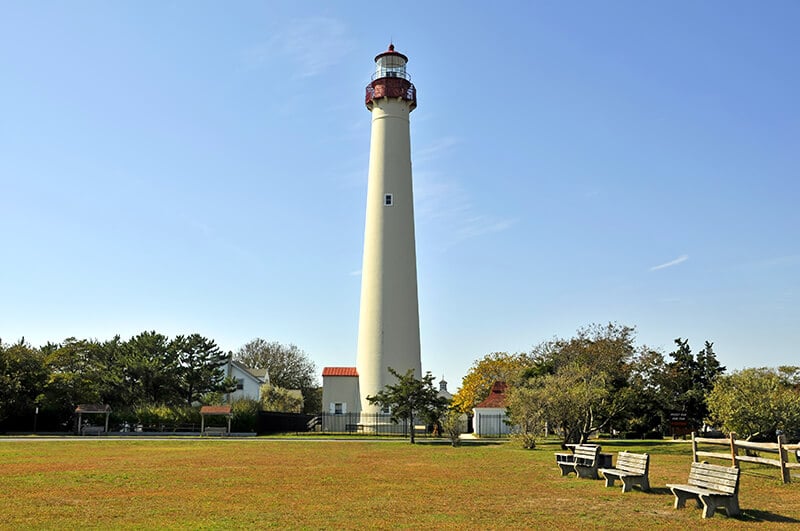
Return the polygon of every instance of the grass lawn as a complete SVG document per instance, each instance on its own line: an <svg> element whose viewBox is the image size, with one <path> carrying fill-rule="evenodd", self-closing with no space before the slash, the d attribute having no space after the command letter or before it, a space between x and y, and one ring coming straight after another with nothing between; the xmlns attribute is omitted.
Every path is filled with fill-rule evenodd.
<svg viewBox="0 0 800 531"><path fill-rule="evenodd" d="M800 522L800 476L788 485L781 484L778 469L744 464L740 490L741 518L727 518L722 511L705 522L690 501L686 510L673 510L673 498L663 484L686 481L691 459L689 443L603 441L603 451L650 451L652 493L634 492L623 494L620 486L606 489L602 481L560 477L552 453L559 450L555 442L548 442L529 452L507 443L471 442L460 448L425 441L415 446L402 442L280 440L143 440L94 438L89 440L0 442L0 528L241 528L272 527L349 529L364 528L574 528L595 527L652 529L708 526L724 528L795 526Z"/></svg>

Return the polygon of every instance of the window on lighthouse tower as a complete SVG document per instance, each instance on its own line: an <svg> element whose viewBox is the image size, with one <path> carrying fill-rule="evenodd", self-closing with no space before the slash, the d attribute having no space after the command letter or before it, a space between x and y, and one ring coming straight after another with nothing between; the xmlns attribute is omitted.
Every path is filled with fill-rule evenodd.
<svg viewBox="0 0 800 531"><path fill-rule="evenodd" d="M393 194L384 194L384 206L393 206Z"/></svg>

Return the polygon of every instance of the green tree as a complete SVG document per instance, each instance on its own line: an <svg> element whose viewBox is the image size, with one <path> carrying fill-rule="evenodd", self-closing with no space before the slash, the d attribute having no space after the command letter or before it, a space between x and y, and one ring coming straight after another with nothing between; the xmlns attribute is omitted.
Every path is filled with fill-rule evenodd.
<svg viewBox="0 0 800 531"><path fill-rule="evenodd" d="M476 361L462 381L461 386L452 399L452 407L463 413L470 414L475 406L488 396L494 381L503 381L510 385L519 380L523 372L531 366L531 357L526 353L511 354L504 352L493 352Z"/></svg>
<svg viewBox="0 0 800 531"><path fill-rule="evenodd" d="M667 405L672 410L686 413L688 422L692 428L696 430L701 428L708 414L706 398L711 391L717 378L725 372L725 367L720 365L713 350L713 343L706 341L703 349L698 352L696 356L692 354L688 341L678 337L675 341L677 349L668 355L674 360L667 364L667 372L665 380L665 393Z"/></svg>
<svg viewBox="0 0 800 531"><path fill-rule="evenodd" d="M198 402L203 394L210 392L233 392L235 388L235 383L226 378L221 367L227 363L229 355L222 352L213 340L208 339L197 334L186 336L180 335L173 339L170 346L176 352L178 382L180 394L188 405Z"/></svg>
<svg viewBox="0 0 800 531"><path fill-rule="evenodd" d="M534 390L528 398L541 400L538 407L544 408L547 421L561 430L564 442L585 442L592 432L608 428L615 421L620 421L631 404L634 394L629 385L631 366L636 354L634 343L634 328L610 323L606 325L592 325L578 330L575 337L568 339L555 339L536 346L531 354L533 366L524 373L525 379L519 384Z"/></svg>
<svg viewBox="0 0 800 531"><path fill-rule="evenodd" d="M47 379L47 373L42 355L38 349L33 348L23 340L11 345L5 344L0 340L0 423L10 417L27 415L33 412L37 404L36 399L43 392Z"/></svg>
<svg viewBox="0 0 800 531"><path fill-rule="evenodd" d="M135 405L149 403L162 403L169 404L174 403L178 400L180 386L178 375L178 367L177 350L170 347L170 342L165 335L152 331L141 333L131 338L121 346L122 354L122 394L128 405Z"/></svg>
<svg viewBox="0 0 800 531"><path fill-rule="evenodd" d="M318 412L321 408L321 394L317 396L318 383L316 366L307 353L294 344L285 345L276 341L270 342L260 338L256 338L241 347L234 355L234 359L253 369L267 369L270 384L285 389L299 389L303 394L306 412Z"/></svg>
<svg viewBox="0 0 800 531"><path fill-rule="evenodd" d="M721 425L728 432L734 432L748 440L760 438L774 440L777 429L792 435L800 434L800 388L797 381L800 376L800 367L781 367L777 369L769 368L749 368L717 378L707 400L710 418Z"/></svg>
<svg viewBox="0 0 800 531"><path fill-rule="evenodd" d="M506 406L510 423L516 428L511 438L517 439L524 449L535 449L537 436L544 432L547 416L547 397L544 393L544 389L541 385L533 386L518 385L507 390Z"/></svg>
<svg viewBox="0 0 800 531"><path fill-rule="evenodd" d="M103 357L100 351L101 345L97 341L81 340L71 337L59 344L48 343L41 349L44 355L45 365L49 372L49 377L44 390L43 407L65 421L71 417L77 404L94 403L102 403L112 392L105 386L106 378L104 374L106 367L102 362Z"/></svg>
<svg viewBox="0 0 800 531"><path fill-rule="evenodd" d="M415 444L414 419L419 418L429 424L436 424L447 407L447 400L439 395L433 384L434 376L429 372L420 379L415 378L413 368L402 375L390 367L388 371L398 379L397 384L389 384L375 396L366 396L369 402L391 410L392 422L407 421L410 427L410 443Z"/></svg>
<svg viewBox="0 0 800 531"><path fill-rule="evenodd" d="M299 396L290 390L285 389L281 387L266 384L261 386L260 390L261 398L261 407L263 411L277 412L300 413L303 409L303 399L302 395Z"/></svg>
<svg viewBox="0 0 800 531"><path fill-rule="evenodd" d="M669 389L671 384L668 380L668 374L667 365L663 355L658 351L643 347L638 356L632 361L630 378L629 382L634 396L622 431L633 432L643 434L656 431L665 434L669 430L670 413L672 409L669 398Z"/></svg>

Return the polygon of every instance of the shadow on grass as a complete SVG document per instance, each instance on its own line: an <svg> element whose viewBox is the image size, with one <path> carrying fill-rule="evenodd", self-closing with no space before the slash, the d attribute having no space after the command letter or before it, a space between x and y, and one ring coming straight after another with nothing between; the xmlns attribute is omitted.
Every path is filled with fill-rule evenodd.
<svg viewBox="0 0 800 531"><path fill-rule="evenodd" d="M649 491L645 491L645 494L660 495L668 495L672 496L673 495L670 489L666 487L651 487Z"/></svg>
<svg viewBox="0 0 800 531"><path fill-rule="evenodd" d="M749 509L747 510L743 510L742 513L738 519L749 522L763 522L786 523L800 523L798 519L777 514L767 511L753 510Z"/></svg>
<svg viewBox="0 0 800 531"><path fill-rule="evenodd" d="M469 447L478 446L495 446L504 444L508 441L498 440L489 440L468 439L460 441L460 446L464 447L471 446ZM416 444L420 445L439 446L453 446L449 440L416 439Z"/></svg>

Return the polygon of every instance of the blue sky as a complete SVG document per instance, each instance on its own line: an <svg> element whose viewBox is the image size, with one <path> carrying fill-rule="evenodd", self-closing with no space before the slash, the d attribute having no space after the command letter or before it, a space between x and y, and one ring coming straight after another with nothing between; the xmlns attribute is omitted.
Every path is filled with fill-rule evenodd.
<svg viewBox="0 0 800 531"><path fill-rule="evenodd" d="M800 363L800 211L799 6L798 2L457 2L382 4L371 2L11 2L0 11L0 337L9 343L23 336L35 346L69 337L107 339L153 329L169 335L198 332L233 351L255 336L300 345L319 366L355 364L370 117L362 102L375 56L392 41L406 55L420 104L411 117L423 368L446 377L454 391L473 361L492 351L523 351L554 336L569 337L581 326L612 321L638 327L638 342L669 352L676 337L688 338L696 350L708 338L728 368Z"/></svg>

